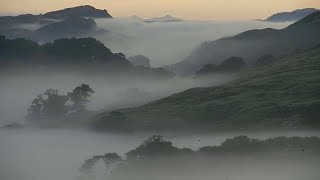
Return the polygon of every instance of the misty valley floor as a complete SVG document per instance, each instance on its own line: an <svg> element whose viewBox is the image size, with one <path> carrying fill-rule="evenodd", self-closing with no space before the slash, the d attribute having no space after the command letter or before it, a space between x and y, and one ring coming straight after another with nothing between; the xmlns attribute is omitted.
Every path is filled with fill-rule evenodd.
<svg viewBox="0 0 320 180"><path fill-rule="evenodd" d="M27 129L23 130L0 130L0 141L2 144L0 151L1 169L1 175L6 176L13 180L21 177L25 180L57 180L72 180L80 176L78 169L85 160L95 155L104 154L108 152L116 152L123 156L125 152L138 146L144 139L152 134L121 135L113 134L102 134L85 131L57 130L48 130ZM305 174L315 175L315 169L319 166L318 161L314 162L315 159L296 160L291 162L278 161L278 159L269 159L265 160L262 156L262 160L252 160L245 158L231 159L225 162L220 159L209 159L205 160L183 159L183 164L188 166L179 169L177 163L170 162L170 159L160 163L164 165L160 168L150 165L148 170L139 170L130 175L130 171L122 174L129 175L132 179L140 177L148 177L154 179L153 173L158 173L158 179L164 180L173 179L183 179L190 180L202 178L205 180L214 177L225 179L229 176L229 179L254 180L253 177L264 176L259 178L263 180L268 178L270 173L274 173L275 177L284 177L279 180L293 180L288 177L306 177ZM218 145L225 139L245 134L245 133L233 133L198 135L187 135L183 136L171 135L165 136L173 142L175 146L182 148L187 147L195 150L202 146L211 145ZM310 136L320 136L319 132L302 132L296 131L286 132L270 132L250 133L246 134L251 137L262 138L266 138L278 136L299 136L303 137ZM101 168L97 167L97 177L105 177L105 167ZM147 165L141 165L143 168ZM249 168L255 168L254 171ZM267 163L266 167L263 163Z"/></svg>

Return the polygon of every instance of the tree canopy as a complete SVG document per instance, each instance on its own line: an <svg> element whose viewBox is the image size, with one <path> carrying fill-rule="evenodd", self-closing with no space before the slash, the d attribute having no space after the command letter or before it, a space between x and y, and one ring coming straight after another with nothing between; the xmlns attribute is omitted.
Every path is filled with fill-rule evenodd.
<svg viewBox="0 0 320 180"><path fill-rule="evenodd" d="M34 124L41 125L52 122L55 122L63 119L67 117L69 113L73 112L74 113L78 113L86 111L86 105L89 101L89 99L94 92L94 90L90 88L90 85L82 84L74 89L66 95L60 94L59 90L54 89L50 89L46 90L43 94L38 95L32 102L31 106L29 107L27 115L25 119ZM71 102L71 104L68 103Z"/></svg>

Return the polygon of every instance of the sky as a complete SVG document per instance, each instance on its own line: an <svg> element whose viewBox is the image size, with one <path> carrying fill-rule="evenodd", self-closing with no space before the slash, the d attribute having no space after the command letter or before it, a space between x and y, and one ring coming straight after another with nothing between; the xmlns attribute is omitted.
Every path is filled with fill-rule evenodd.
<svg viewBox="0 0 320 180"><path fill-rule="evenodd" d="M311 7L320 9L320 0L0 0L0 15L10 15L30 13L35 14L43 13L54 10L81 5L91 5L100 9L107 9L112 16L117 17L124 17L133 15L137 15L143 18L147 18L161 16L168 14L185 19L194 20L237 20L260 19L264 19L272 14L279 12L290 11L297 9Z"/></svg>

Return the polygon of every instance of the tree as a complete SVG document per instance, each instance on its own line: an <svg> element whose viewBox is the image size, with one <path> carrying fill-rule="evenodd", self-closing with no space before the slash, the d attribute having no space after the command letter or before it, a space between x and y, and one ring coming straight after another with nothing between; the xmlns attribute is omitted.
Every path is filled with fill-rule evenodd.
<svg viewBox="0 0 320 180"><path fill-rule="evenodd" d="M89 87L91 86L84 84L81 85L75 88L72 92L67 95L73 103L72 110L74 110L78 112L84 111L85 110L85 106L89 101L89 99L94 92L94 90Z"/></svg>
<svg viewBox="0 0 320 180"><path fill-rule="evenodd" d="M155 136L150 137L134 150L130 151L126 154L128 159L132 159L147 158L160 156L165 155L172 155L178 152L179 149L173 146L172 143L172 142L164 140L162 136L157 135L153 135Z"/></svg>
<svg viewBox="0 0 320 180"><path fill-rule="evenodd" d="M45 100L43 99L43 95L38 95L33 101L29 109L28 110L28 115L26 117L27 120L30 121L35 121L43 118L44 116L43 112L44 102Z"/></svg>
<svg viewBox="0 0 320 180"><path fill-rule="evenodd" d="M28 121L39 123L39 121L48 120L56 120L60 119L65 116L68 112L69 108L66 104L68 100L68 97L64 95L60 95L58 90L52 89L47 89L43 94L39 95L33 100L32 104L28 110L28 114L26 118Z"/></svg>
<svg viewBox="0 0 320 180"><path fill-rule="evenodd" d="M105 164L107 169L110 168L111 168L110 165L119 163L124 160L116 153L107 153L107 154L99 156L94 156L91 158L85 161L79 169L81 172L86 173L91 173L95 165L102 159Z"/></svg>

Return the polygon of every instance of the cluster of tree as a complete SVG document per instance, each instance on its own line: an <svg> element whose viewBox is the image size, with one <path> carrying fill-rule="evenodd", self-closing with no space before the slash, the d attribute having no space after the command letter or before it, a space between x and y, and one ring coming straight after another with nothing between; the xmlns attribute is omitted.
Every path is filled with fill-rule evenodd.
<svg viewBox="0 0 320 180"><path fill-rule="evenodd" d="M164 156L179 155L191 153L192 151L191 149L185 148L181 149L173 146L172 142L165 140L162 136L156 135L154 135L143 142L143 143L133 150L129 151L126 155L128 160L136 160L146 158L154 158L160 156Z"/></svg>
<svg viewBox="0 0 320 180"><path fill-rule="evenodd" d="M243 154L247 154L251 155L257 153L268 153L283 154L287 155L290 153L301 153L299 152L308 153L314 153L316 154L320 152L320 139L317 137L304 137L306 138L298 137L280 137L270 138L263 140L256 139L245 136L240 136L234 138L228 139L218 146L208 146L200 148L198 152L202 154L238 154L242 155Z"/></svg>
<svg viewBox="0 0 320 180"><path fill-rule="evenodd" d="M137 76L140 80L142 78L151 79L167 79L172 78L174 74L162 68L155 68L139 66L135 68L123 53L114 53L104 45L104 44L93 38L74 38L68 39L66 38L58 39L52 42L41 45L29 40L21 38L17 39L8 39L4 36L0 36L0 66L1 72L16 70L27 70L32 69L32 73L37 67L40 72L42 69L51 70L54 72L58 69L59 72L63 71L77 73L91 73L98 74L96 73L123 75L129 75L133 77Z"/></svg>
<svg viewBox="0 0 320 180"><path fill-rule="evenodd" d="M87 64L98 64L111 63L127 67L131 67L131 63L121 54L112 53L104 44L100 42L93 38L75 38L67 39L65 38L56 40L51 43L40 45L30 40L19 38L21 39L8 39L4 36L0 36L0 64L10 66L17 65L17 64L33 66L36 65L47 65L45 66L56 64L72 64L74 65L86 63Z"/></svg>
<svg viewBox="0 0 320 180"><path fill-rule="evenodd" d="M149 138L136 148L126 153L126 159L124 160L118 155L115 153L111 153L101 156L95 156L85 161L80 170L85 173L90 172L96 163L100 160L104 160L107 167L111 164L123 164L119 168L134 164L138 162L142 162L144 160L151 160L151 162L157 162L152 160L167 158L172 159L173 156L186 158L187 157L226 157L231 155L234 156L255 157L255 155L263 153L262 155L284 155L286 156L291 155L295 156L299 153L303 153L310 156L311 154L318 155L320 151L320 138L316 137L276 137L263 140L252 138L245 136L240 136L228 139L218 146L207 146L195 151L187 148L178 148L173 146L172 142L165 140L162 136L156 135Z"/></svg>
<svg viewBox="0 0 320 180"><path fill-rule="evenodd" d="M28 110L28 113L26 117L26 120L36 125L41 125L46 124L49 122L53 122L61 120L66 118L69 114L74 113L81 113L86 111L86 105L89 101L89 99L94 92L94 91L89 85L83 84L73 89L73 92L68 92L66 95L60 94L58 90L52 89L48 89L42 94L37 96L33 101L31 105Z"/></svg>
<svg viewBox="0 0 320 180"><path fill-rule="evenodd" d="M97 163L101 160L104 162L107 168L111 165L114 164L118 163L122 161L122 159L118 154L114 153L107 153L107 154L99 156L93 156L92 158L85 160L84 164L79 168L80 171L84 173L91 173L92 170L96 164Z"/></svg>
<svg viewBox="0 0 320 180"><path fill-rule="evenodd" d="M212 74L217 73L233 73L238 71L242 69L247 67L247 65L243 59L239 57L230 57L222 62L222 63L218 65L212 64L208 64L206 65L201 69L197 72L196 71L196 76L200 76Z"/></svg>

